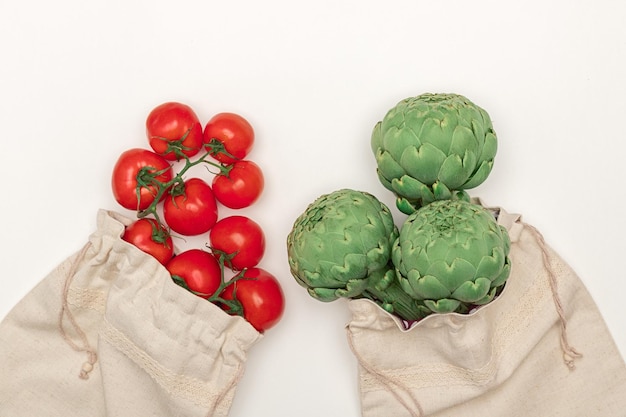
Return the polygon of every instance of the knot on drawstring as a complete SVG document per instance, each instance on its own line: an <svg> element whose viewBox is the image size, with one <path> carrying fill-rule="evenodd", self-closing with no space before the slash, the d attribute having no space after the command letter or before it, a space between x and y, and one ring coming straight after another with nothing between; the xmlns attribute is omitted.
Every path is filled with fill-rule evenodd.
<svg viewBox="0 0 626 417"><path fill-rule="evenodd" d="M575 370L575 360L583 355L570 345L567 336L567 320L561 300L558 293L558 282L557 277L552 266L548 249L542 234L534 227L524 222L524 226L528 228L534 235L541 249L544 267L548 273L550 286L556 310L559 317L560 329L561 330L560 339L564 362L569 369Z"/></svg>
<svg viewBox="0 0 626 417"><path fill-rule="evenodd" d="M88 351L88 360L82 364L81 370L78 376L82 379L89 379L89 373L93 370L94 366L97 361L97 354L93 351Z"/></svg>

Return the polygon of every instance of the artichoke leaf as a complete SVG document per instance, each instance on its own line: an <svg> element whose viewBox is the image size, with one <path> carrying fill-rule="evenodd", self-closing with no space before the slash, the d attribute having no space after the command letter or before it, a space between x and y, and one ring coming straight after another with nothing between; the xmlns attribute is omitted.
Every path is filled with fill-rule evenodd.
<svg viewBox="0 0 626 417"><path fill-rule="evenodd" d="M303 282L308 286L313 284L311 283L323 282L325 283L329 281L323 277L318 271L298 268L293 270L298 274L293 276L299 281ZM300 269L303 273L297 273Z"/></svg>
<svg viewBox="0 0 626 417"><path fill-rule="evenodd" d="M464 201L469 203L471 200L470 195L464 190L458 190L454 192L454 198L459 200Z"/></svg>
<svg viewBox="0 0 626 417"><path fill-rule="evenodd" d="M449 149L449 136L444 133L444 128L442 121L443 115L439 115L439 118L435 117L429 117L424 120L418 131L418 136L423 143L430 143L443 152L447 153Z"/></svg>
<svg viewBox="0 0 626 417"><path fill-rule="evenodd" d="M470 151L466 151L463 155L463 160L462 158L464 169L469 173L470 177L476 168L478 163L478 157L476 153Z"/></svg>
<svg viewBox="0 0 626 417"><path fill-rule="evenodd" d="M484 182L490 173L492 169L493 165L493 161L483 161L478 168L464 184L459 188L469 189L474 188Z"/></svg>
<svg viewBox="0 0 626 417"><path fill-rule="evenodd" d="M445 200L450 199L453 197L452 193L448 187L443 183L439 181L437 181L432 185L432 189L435 200Z"/></svg>
<svg viewBox="0 0 626 417"><path fill-rule="evenodd" d="M507 257L507 260L502 270L502 271L498 277L492 281L492 286L497 287L502 286L507 280L510 275L511 267L511 265L509 260Z"/></svg>
<svg viewBox="0 0 626 417"><path fill-rule="evenodd" d="M476 274L477 277L483 277L493 281L499 276L506 261L506 258L503 252L502 248L497 247L492 250L492 256L487 255L483 256L478 264Z"/></svg>
<svg viewBox="0 0 626 417"><path fill-rule="evenodd" d="M495 134L491 129L489 132L487 132L484 138L484 143L479 156L479 161L493 161L495 158L497 152L498 146L497 136Z"/></svg>
<svg viewBox="0 0 626 417"><path fill-rule="evenodd" d="M377 169L383 176L389 180L400 177L405 175L405 171L403 167L393 157L388 151L380 150L376 153Z"/></svg>
<svg viewBox="0 0 626 417"><path fill-rule="evenodd" d="M393 188L390 180L385 177L384 176L380 169L377 169L376 172L377 175L379 180L383 186L387 189L391 191L393 191Z"/></svg>
<svg viewBox="0 0 626 417"><path fill-rule="evenodd" d="M386 151L387 151L395 158L399 159L403 153L407 148L413 148L420 147L422 143L413 130L406 128L400 129L393 127L386 132L383 138L383 145Z"/></svg>
<svg viewBox="0 0 626 417"><path fill-rule="evenodd" d="M460 301L452 299L444 298L445 299L431 300L424 300L424 305L433 312L443 314L447 313L451 313L457 310L461 305Z"/></svg>
<svg viewBox="0 0 626 417"><path fill-rule="evenodd" d="M476 272L476 268L471 263L464 259L460 258L456 258L450 265L443 261L437 261L430 266L427 271L427 275L437 277L438 281L446 288L449 293L452 293L465 283L474 279Z"/></svg>
<svg viewBox="0 0 626 417"><path fill-rule="evenodd" d="M462 284L452 293L452 297L463 302L469 303L473 303L481 299L486 296L491 288L491 280L484 278L478 278L473 282L471 281L467 281Z"/></svg>
<svg viewBox="0 0 626 417"><path fill-rule="evenodd" d="M504 246L504 250L507 255L509 254L510 250L511 243L509 233L508 235L508 230L503 226L498 224L498 227L501 235L503 239Z"/></svg>
<svg viewBox="0 0 626 417"><path fill-rule="evenodd" d="M310 288L310 287L306 289L311 297L323 302L330 302L334 301L339 298L336 294L336 290L331 288L320 288L322 287L314 288Z"/></svg>
<svg viewBox="0 0 626 417"><path fill-rule="evenodd" d="M437 260L443 261L448 259L448 255L450 250L450 245L448 241L444 238L439 238L441 239L434 240L428 243L428 245L426 249L426 253L431 262L435 262ZM445 229L445 226L440 226L436 233L440 236L444 236L450 233L449 231ZM449 259L450 263L454 259Z"/></svg>
<svg viewBox="0 0 626 417"><path fill-rule="evenodd" d="M497 287L493 287L488 293L486 296L481 299L474 302L473 303L473 304L478 305L484 305L490 302L494 299L497 292L499 288Z"/></svg>
<svg viewBox="0 0 626 417"><path fill-rule="evenodd" d="M476 138L478 146L482 148L484 146L486 133L485 130L485 126L492 126L490 121L488 125L484 123L484 119L480 121L476 119L471 119L471 129L475 138Z"/></svg>
<svg viewBox="0 0 626 417"><path fill-rule="evenodd" d="M354 298L360 295L364 292L368 285L367 279L354 279L346 282L345 287L336 289L335 293L338 297L347 298Z"/></svg>
<svg viewBox="0 0 626 417"><path fill-rule="evenodd" d="M383 146L382 141L382 132L381 125L382 127L382 122L377 122L374 127L372 133L370 143L371 149L374 155L376 155L382 147Z"/></svg>
<svg viewBox="0 0 626 417"><path fill-rule="evenodd" d="M451 137L450 150L449 148L448 154L464 155L467 151L473 154L477 157L481 150L480 148L480 144L473 131L467 127L463 126L457 126Z"/></svg>
<svg viewBox="0 0 626 417"><path fill-rule="evenodd" d="M420 277L418 271L409 271L408 275L405 279L409 282L413 295L413 297L421 300L430 299L437 299L449 297L451 293L437 278L431 275L425 275Z"/></svg>
<svg viewBox="0 0 626 417"><path fill-rule="evenodd" d="M412 146L407 146L401 154L400 164L408 174L423 183L429 185L433 183L437 180L440 168L446 158L446 154L430 143L425 143L418 147Z"/></svg>
<svg viewBox="0 0 626 417"><path fill-rule="evenodd" d="M471 174L473 167L469 169L465 166L463 160L460 155L453 154L448 156L442 165L438 175L439 180L447 185L451 190L462 188L463 184L467 182Z"/></svg>
<svg viewBox="0 0 626 417"><path fill-rule="evenodd" d="M387 302L378 302L377 304L384 310L388 313L390 314L394 314L395 312L393 305Z"/></svg>
<svg viewBox="0 0 626 417"><path fill-rule="evenodd" d="M391 183L392 189L397 195L405 198L411 200L428 199L433 200L434 196L429 187L415 178L407 175L402 175L401 177L392 179Z"/></svg>
<svg viewBox="0 0 626 417"><path fill-rule="evenodd" d="M389 268L383 273L377 272L370 274L369 281L367 285L369 287L374 287L375 290L382 292L389 288L392 283L396 282L396 274L394 268Z"/></svg>
<svg viewBox="0 0 626 417"><path fill-rule="evenodd" d="M419 204L410 202L410 201L403 197L398 197L396 200L396 206L398 210L405 214L409 215L416 211L419 207Z"/></svg>
<svg viewBox="0 0 626 417"><path fill-rule="evenodd" d="M343 265L337 264L330 265L329 272L332 279L339 281L348 281L354 279L359 279L363 277L363 271L367 269L367 258L365 255L358 253L348 253L344 258Z"/></svg>

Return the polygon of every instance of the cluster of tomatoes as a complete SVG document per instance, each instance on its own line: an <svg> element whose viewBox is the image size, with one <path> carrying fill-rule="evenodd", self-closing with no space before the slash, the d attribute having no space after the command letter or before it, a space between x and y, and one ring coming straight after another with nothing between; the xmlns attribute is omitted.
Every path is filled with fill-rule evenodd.
<svg viewBox="0 0 626 417"><path fill-rule="evenodd" d="M258 165L246 158L254 143L254 130L246 119L235 113L218 113L203 126L191 106L176 102L168 102L155 107L146 118L146 134L150 147L129 149L121 154L114 167L112 177L112 188L115 199L124 208L135 211L138 219L126 227L123 239L156 258L168 271L177 284L219 306L229 314L241 315L261 333L276 324L282 316L284 308L284 296L278 280L269 272L257 266L265 253L265 237L260 225L245 215L218 216L220 205L236 210L248 207L258 199L264 188L264 176ZM206 247L176 251L171 237L196 236L207 235ZM206 165L212 179L210 184L201 176L192 174L192 167Z"/></svg>

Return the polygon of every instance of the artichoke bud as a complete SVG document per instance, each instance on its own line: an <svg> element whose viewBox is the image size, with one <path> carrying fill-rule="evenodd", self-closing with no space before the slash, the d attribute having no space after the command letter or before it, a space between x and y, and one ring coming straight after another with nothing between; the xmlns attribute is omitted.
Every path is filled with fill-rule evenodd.
<svg viewBox="0 0 626 417"><path fill-rule="evenodd" d="M377 123L373 130L370 144L376 160L378 177L382 184L396 195L398 208L408 215L417 209L434 201L456 199L460 191L476 187L484 181L491 171L497 148L497 138L488 113L463 96L456 94L426 94L405 99L389 110L382 120Z"/></svg>
<svg viewBox="0 0 626 417"><path fill-rule="evenodd" d="M392 261L401 287L405 292L428 308L431 313L466 312L475 306L489 303L503 287L509 275L511 266L509 257L510 241L507 230L497 222L493 214L482 206L463 200L440 200L419 209L407 217L392 248Z"/></svg>
<svg viewBox="0 0 626 417"><path fill-rule="evenodd" d="M387 270L390 263L391 247L399 232L388 207L369 193L347 189L342 189L319 197L296 219L287 239L288 260L291 273L297 282L308 290L311 296L321 301L332 301L338 298L360 298L370 285L371 277Z"/></svg>

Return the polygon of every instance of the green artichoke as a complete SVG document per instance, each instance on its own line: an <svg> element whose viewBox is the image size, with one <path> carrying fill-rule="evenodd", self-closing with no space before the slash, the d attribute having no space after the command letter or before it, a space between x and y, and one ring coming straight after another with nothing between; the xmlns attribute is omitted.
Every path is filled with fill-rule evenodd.
<svg viewBox="0 0 626 417"><path fill-rule="evenodd" d="M401 286L405 292L425 305L431 312L438 313L456 312L465 313L474 306L485 304L491 301L504 285L510 273L510 261L509 257L510 241L507 230L498 224L493 214L481 206L462 200L443 200L434 202L419 209L407 217L392 248L392 260Z"/></svg>
<svg viewBox="0 0 626 417"><path fill-rule="evenodd" d="M321 196L308 206L305 211L296 220L291 231L287 237L288 260L291 273L297 282L308 290L309 295L321 301L329 302L341 298L369 298L375 301L386 310L408 320L412 320L422 316L417 303L407 294L403 292L395 275L395 270L391 262L391 248L399 233L388 207L369 193L347 189L342 189Z"/></svg>
<svg viewBox="0 0 626 417"><path fill-rule="evenodd" d="M463 96L456 94L432 94L428 93L402 100L386 114L374 127L371 139L371 146L377 162L377 174L382 184L396 195L398 209L407 214L433 201L456 198L469 199L464 190L473 188L481 184L491 172L497 149L497 139L488 113Z"/></svg>

